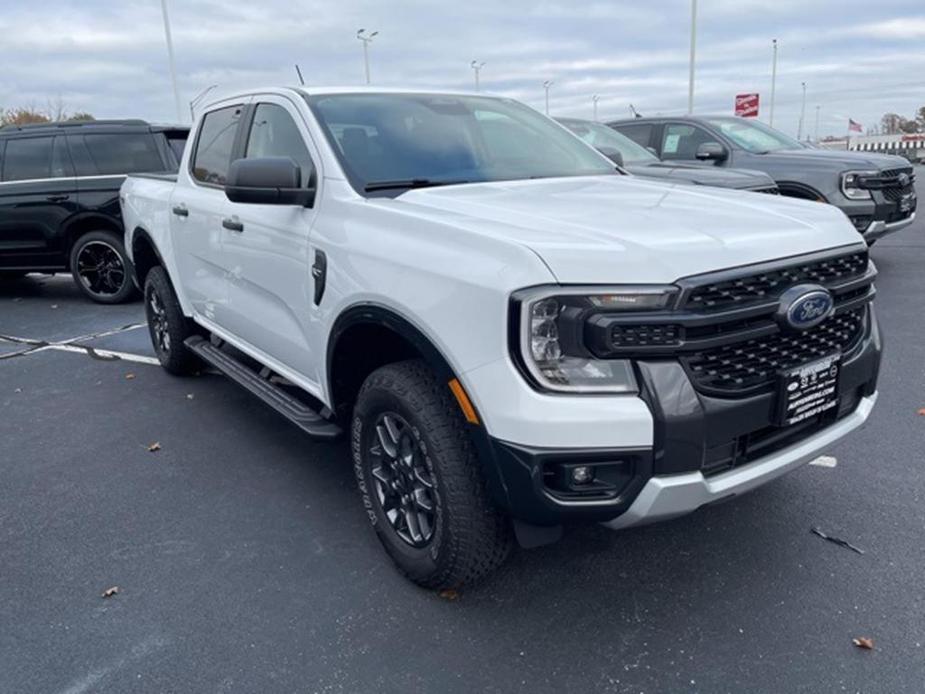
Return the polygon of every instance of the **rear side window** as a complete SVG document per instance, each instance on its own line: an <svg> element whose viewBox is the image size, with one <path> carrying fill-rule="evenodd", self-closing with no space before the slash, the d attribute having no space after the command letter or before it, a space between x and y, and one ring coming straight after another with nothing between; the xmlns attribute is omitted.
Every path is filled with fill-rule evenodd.
<svg viewBox="0 0 925 694"><path fill-rule="evenodd" d="M2 181L10 181L51 178L52 168L53 137L37 137L39 138L11 139L7 141L2 164Z"/></svg>
<svg viewBox="0 0 925 694"><path fill-rule="evenodd" d="M310 155L302 136L290 114L283 107L273 104L259 104L256 108L248 139L245 158L272 157L291 157L301 169L301 185L306 188L312 180L314 168Z"/></svg>
<svg viewBox="0 0 925 694"><path fill-rule="evenodd" d="M242 106L231 106L207 113L204 117L200 128L193 157L191 170L194 178L205 183L224 185L226 181L231 159L237 128L242 110Z"/></svg>
<svg viewBox="0 0 925 694"><path fill-rule="evenodd" d="M653 126L650 124L620 124L615 126L618 131L627 137L644 147L650 146L650 140Z"/></svg>
<svg viewBox="0 0 925 694"><path fill-rule="evenodd" d="M114 134L89 134L82 137L94 170L90 175L113 175L133 173L146 173L163 171L165 166L158 151L153 135L146 133L134 133Z"/></svg>

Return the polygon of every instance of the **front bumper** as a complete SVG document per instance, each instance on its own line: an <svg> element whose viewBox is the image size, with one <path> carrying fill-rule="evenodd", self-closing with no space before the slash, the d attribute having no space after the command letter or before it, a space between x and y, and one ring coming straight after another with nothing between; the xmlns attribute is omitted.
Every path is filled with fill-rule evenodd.
<svg viewBox="0 0 925 694"><path fill-rule="evenodd" d="M751 490L786 473L817 457L821 451L863 424L869 415L877 399L875 394L862 398L856 409L850 414L817 434L743 467L706 478L700 471L652 478L647 482L626 512L616 518L603 523L609 528L620 529L669 519L686 514L706 505L722 501Z"/></svg>
<svg viewBox="0 0 925 694"><path fill-rule="evenodd" d="M490 488L497 502L516 520L543 527L576 522L600 522L610 527L621 528L677 516L713 502L743 493L812 459L866 420L876 398L876 383L880 365L881 341L872 306L864 335L857 347L845 354L838 386L839 407L813 420L783 429L773 426L778 397L771 391L738 398L711 397L696 391L681 364L671 359L636 362L642 392L639 398L625 398L645 405L652 416L652 438L628 446L578 447L517 444L482 435L478 447ZM611 494L595 498L564 495L549 487L556 471L567 465L608 465L622 482ZM609 430L621 430L622 420L611 417L605 426ZM543 428L542 420L534 420L534 430Z"/></svg>
<svg viewBox="0 0 925 694"><path fill-rule="evenodd" d="M893 222L887 222L882 220L872 221L863 234L865 240L869 243L911 225L915 221L916 214L914 211L909 217Z"/></svg>

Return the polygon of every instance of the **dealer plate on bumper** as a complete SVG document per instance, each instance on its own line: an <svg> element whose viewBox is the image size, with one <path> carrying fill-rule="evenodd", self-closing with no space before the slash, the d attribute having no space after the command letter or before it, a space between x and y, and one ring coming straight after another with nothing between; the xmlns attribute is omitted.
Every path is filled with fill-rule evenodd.
<svg viewBox="0 0 925 694"><path fill-rule="evenodd" d="M779 377L779 400L778 425L783 427L793 425L834 408L838 406L838 391L837 387L841 358L841 354L834 354L794 369L782 372Z"/></svg>

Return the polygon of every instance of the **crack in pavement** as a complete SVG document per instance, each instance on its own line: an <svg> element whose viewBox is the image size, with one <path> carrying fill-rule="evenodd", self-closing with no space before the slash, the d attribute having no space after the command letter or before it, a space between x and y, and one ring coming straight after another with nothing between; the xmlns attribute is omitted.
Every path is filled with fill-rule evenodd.
<svg viewBox="0 0 925 694"><path fill-rule="evenodd" d="M47 350L51 350L85 354L91 358L103 361L117 361L121 360L154 365L160 364L156 358L112 350L98 348L78 343L109 336L148 326L147 323L132 323L121 327L57 341L28 338L0 334L0 340L14 344L27 345L26 349L0 355L0 361L34 354Z"/></svg>

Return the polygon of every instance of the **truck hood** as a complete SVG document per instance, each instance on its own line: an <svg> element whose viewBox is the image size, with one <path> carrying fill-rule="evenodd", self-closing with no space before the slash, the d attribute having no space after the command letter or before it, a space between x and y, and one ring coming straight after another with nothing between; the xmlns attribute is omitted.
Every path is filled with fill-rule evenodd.
<svg viewBox="0 0 925 694"><path fill-rule="evenodd" d="M775 183L771 177L761 172L739 169L706 168L702 166L688 166L659 162L654 162L649 164L629 164L624 167L631 173L640 177L674 181L680 183L686 183L736 189L771 188L775 187Z"/></svg>
<svg viewBox="0 0 925 694"><path fill-rule="evenodd" d="M850 170L886 170L900 168L908 168L912 165L905 159L899 156L864 152L812 149L795 149L791 150L780 150L757 156L778 162L794 164L812 165L816 168L826 167L839 172Z"/></svg>
<svg viewBox="0 0 925 694"><path fill-rule="evenodd" d="M559 283L667 283L686 276L862 242L861 238L842 212L829 205L754 193L662 183L618 175L484 183L411 190L393 199L376 199L373 204L393 206L409 214L452 226L461 232L500 238L527 246L541 258Z"/></svg>

